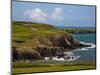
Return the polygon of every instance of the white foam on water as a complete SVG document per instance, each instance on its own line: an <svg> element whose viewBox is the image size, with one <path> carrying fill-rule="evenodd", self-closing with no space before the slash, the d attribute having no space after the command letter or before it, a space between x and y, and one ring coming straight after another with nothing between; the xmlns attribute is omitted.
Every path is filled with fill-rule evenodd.
<svg viewBox="0 0 100 75"><path fill-rule="evenodd" d="M45 60L49 60L51 58L49 57L45 57Z"/></svg>
<svg viewBox="0 0 100 75"><path fill-rule="evenodd" d="M72 51L66 52L63 53L66 55L64 59L64 57L60 58L56 57L52 57L52 59L49 58L51 57L45 57L45 60L51 60L64 61L74 61L79 59L80 57L81 56L76 56L74 55L74 51L86 51L90 49L88 48L95 48L96 47L95 44L92 43L80 42L81 44L86 45L91 45L88 47L78 48ZM66 59L65 60L65 58L66 58Z"/></svg>
<svg viewBox="0 0 100 75"><path fill-rule="evenodd" d="M64 61L66 60L63 58L62 58L53 57L52 60Z"/></svg>
<svg viewBox="0 0 100 75"><path fill-rule="evenodd" d="M63 53L67 55L64 57L59 58L57 57L52 57L52 60L65 61L74 61L79 59L80 57L81 56L76 56L75 57L74 52L70 51L72 52L65 52ZM48 58L46 57L45 59L49 60L49 56Z"/></svg>
<svg viewBox="0 0 100 75"><path fill-rule="evenodd" d="M89 49L85 48L79 48L77 49L73 50L75 51L87 51Z"/></svg>
<svg viewBox="0 0 100 75"><path fill-rule="evenodd" d="M56 57L52 57L51 61L52 60L63 61L74 61L79 59L80 57L80 56L68 55L67 56L60 58ZM50 57L45 57L45 60L50 60ZM69 52L68 51L68 53L69 53ZM70 53L71 53L71 52L70 51Z"/></svg>
<svg viewBox="0 0 100 75"><path fill-rule="evenodd" d="M86 48L95 48L97 46L94 44L93 44L89 47Z"/></svg>
<svg viewBox="0 0 100 75"><path fill-rule="evenodd" d="M64 58L60 58L59 60L64 61L65 59Z"/></svg>
<svg viewBox="0 0 100 75"><path fill-rule="evenodd" d="M62 58L52 57L51 61L52 60L56 60L61 61L66 59ZM50 60L50 57L45 57L45 60Z"/></svg>
<svg viewBox="0 0 100 75"><path fill-rule="evenodd" d="M95 48L95 44L94 43L90 43L82 42L83 41L79 42L84 45L90 45L90 47L85 47L88 48Z"/></svg>
<svg viewBox="0 0 100 75"><path fill-rule="evenodd" d="M81 41L80 42L81 44L86 45L92 45L94 43L88 43Z"/></svg>
<svg viewBox="0 0 100 75"><path fill-rule="evenodd" d="M69 58L68 61L74 61L79 59L81 57L79 56L70 56L70 60Z"/></svg>
<svg viewBox="0 0 100 75"><path fill-rule="evenodd" d="M83 51L84 50L85 51L90 49L91 48L95 48L96 46L96 45L92 43L80 42L81 44L86 45L91 45L89 47L85 47L76 49L73 51Z"/></svg>
<svg viewBox="0 0 100 75"><path fill-rule="evenodd" d="M79 56L69 56L69 58L68 59L60 58L53 57L52 60L65 61L74 61L79 59L81 57ZM66 58L67 58L67 57L66 56Z"/></svg>
<svg viewBox="0 0 100 75"><path fill-rule="evenodd" d="M64 52L64 54L66 54L68 56L73 56L75 54L72 52Z"/></svg>

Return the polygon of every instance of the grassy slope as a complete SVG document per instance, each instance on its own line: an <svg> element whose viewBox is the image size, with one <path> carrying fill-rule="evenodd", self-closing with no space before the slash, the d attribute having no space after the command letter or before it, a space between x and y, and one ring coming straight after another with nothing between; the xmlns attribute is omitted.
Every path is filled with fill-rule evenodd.
<svg viewBox="0 0 100 75"><path fill-rule="evenodd" d="M13 46L21 47L22 46L34 46L34 48L37 44L36 45L37 39L41 39L41 37L45 38L47 36L62 35L67 33L62 30L57 29L51 25L44 24L38 23L23 22L13 22L12 28L12 32ZM21 41L23 43L18 43L18 41Z"/></svg>
<svg viewBox="0 0 100 75"><path fill-rule="evenodd" d="M13 74L21 74L34 73L38 73L47 72L51 72L64 71L69 71L82 70L95 69L95 66L86 66L88 65L84 66L78 65L80 66L66 66L60 67L62 66L58 67L60 66L53 67L55 66L49 67L40 67L26 68L14 68L13 70Z"/></svg>
<svg viewBox="0 0 100 75"><path fill-rule="evenodd" d="M87 63L75 64L71 65L73 64L70 65L66 64L39 64L25 63L18 63L13 65L14 68L12 70L12 74L16 74L27 73L31 73L44 72L48 72L61 71L69 71L78 70L82 70L95 69L96 68L95 63Z"/></svg>
<svg viewBox="0 0 100 75"><path fill-rule="evenodd" d="M13 40L15 41L19 40L17 41L28 41L35 37L43 36L48 35L52 35L50 36L54 35L58 35L65 34L65 32L61 30L59 30L52 26L51 25L43 24L35 23L37 24L32 23L31 25L27 26L24 25L24 21L23 23L18 23L14 22L12 28L13 28L12 32ZM36 30L32 29L34 28L38 29Z"/></svg>

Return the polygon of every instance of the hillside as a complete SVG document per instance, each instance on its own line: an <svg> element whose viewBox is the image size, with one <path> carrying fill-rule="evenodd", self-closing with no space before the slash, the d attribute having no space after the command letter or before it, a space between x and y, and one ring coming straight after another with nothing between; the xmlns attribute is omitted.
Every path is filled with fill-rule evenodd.
<svg viewBox="0 0 100 75"><path fill-rule="evenodd" d="M71 49L85 46L87 45L81 45L79 41L75 41L71 35L66 32L62 30L58 29L51 25L39 23L25 22L13 22L12 25L12 45L13 57L13 61L18 60L27 60L25 59L34 60L39 60L44 59L44 57L60 56L60 57L64 56L64 50L71 50Z"/></svg>

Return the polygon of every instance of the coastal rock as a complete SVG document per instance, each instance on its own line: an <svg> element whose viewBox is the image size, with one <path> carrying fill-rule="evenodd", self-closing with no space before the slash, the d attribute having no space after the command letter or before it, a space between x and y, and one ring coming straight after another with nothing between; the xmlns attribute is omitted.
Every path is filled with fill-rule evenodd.
<svg viewBox="0 0 100 75"><path fill-rule="evenodd" d="M57 56L61 57L65 55L64 54L65 49L62 47L38 47L38 50L36 50L40 53L41 57L52 57Z"/></svg>
<svg viewBox="0 0 100 75"><path fill-rule="evenodd" d="M23 51L23 49L19 49L21 50L15 48L14 46L13 49L13 61L20 60L31 60L31 61L35 60L39 59L37 60L41 59L41 56L39 52L38 54L38 52L34 50L33 51L27 50L29 51ZM25 49L24 48L24 50L25 50Z"/></svg>
<svg viewBox="0 0 100 75"><path fill-rule="evenodd" d="M72 50L76 48L85 47L89 46L90 45L83 44L78 41L77 41L71 36L72 35L62 30L60 30L51 25L43 24L39 23L35 23L21 22L14 22L13 29L14 27L13 32L13 46L12 50L13 54L13 61L20 60L41 60L45 58L43 57L51 57L58 56L60 59L60 57L64 57L64 53L65 49L66 51L68 50ZM32 30L32 28L34 29L34 28L38 30ZM18 28L17 30L15 29Z"/></svg>

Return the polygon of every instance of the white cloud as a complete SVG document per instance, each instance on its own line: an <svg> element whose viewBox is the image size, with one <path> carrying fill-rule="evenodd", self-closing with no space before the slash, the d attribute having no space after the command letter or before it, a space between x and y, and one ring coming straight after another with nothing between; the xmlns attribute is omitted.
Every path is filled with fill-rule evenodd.
<svg viewBox="0 0 100 75"><path fill-rule="evenodd" d="M42 22L49 19L50 20L58 21L62 21L63 19L63 15L62 17L63 13L62 8L54 8L54 10L51 10L53 11L46 13L47 12L43 12L45 11L39 8L34 8L36 9L30 9L25 11L24 14L26 16L32 21L35 22Z"/></svg>
<svg viewBox="0 0 100 75"><path fill-rule="evenodd" d="M29 18L30 19L33 21L42 21L46 19L47 15L43 10L39 8L35 8L35 9L28 10L24 12L25 17L27 15Z"/></svg>
<svg viewBox="0 0 100 75"><path fill-rule="evenodd" d="M63 16L62 15L63 13L62 8L55 8L50 17L54 20L63 20Z"/></svg>

